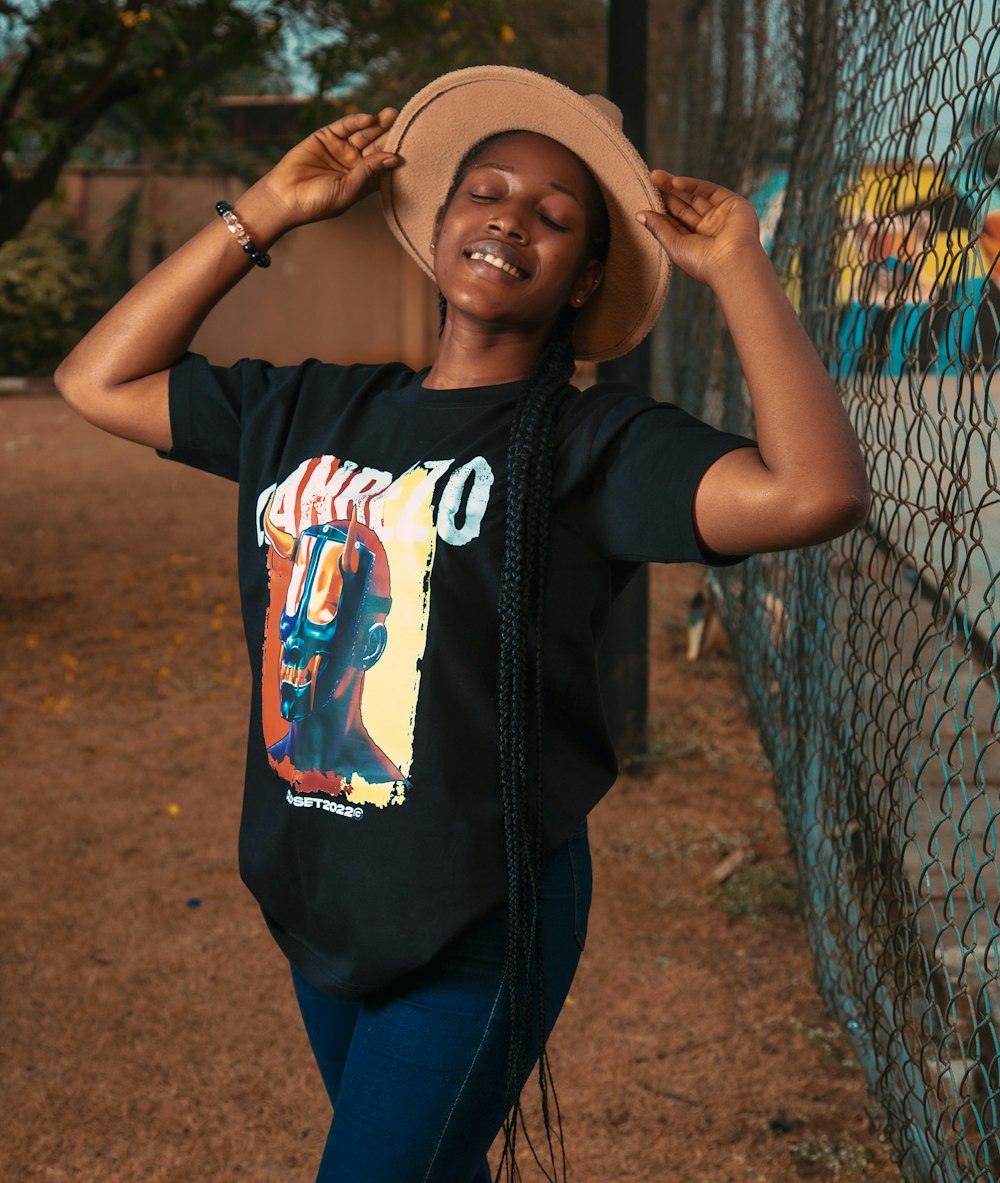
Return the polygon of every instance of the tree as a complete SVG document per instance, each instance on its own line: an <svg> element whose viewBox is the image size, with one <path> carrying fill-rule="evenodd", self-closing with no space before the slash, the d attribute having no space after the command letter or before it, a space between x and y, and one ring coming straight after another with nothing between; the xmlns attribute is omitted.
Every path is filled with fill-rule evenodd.
<svg viewBox="0 0 1000 1183"><path fill-rule="evenodd" d="M0 374L47 377L99 314L103 294L100 275L96 275L87 257L86 244L66 221L54 226L34 224L15 240L0 246Z"/></svg>
<svg viewBox="0 0 1000 1183"><path fill-rule="evenodd" d="M5 51L0 89L0 243L19 234L39 204L53 192L61 171L73 153L113 111L126 107L154 134L168 141L181 140L196 126L227 76L250 63L265 72L278 45L280 24L230 0L169 0L143 5L137 0L51 0L0 6Z"/></svg>
<svg viewBox="0 0 1000 1183"><path fill-rule="evenodd" d="M344 35L325 41L308 56L321 94L344 79L355 80L344 100L368 108L400 104L410 95L445 70L486 63L513 65L548 73L584 94L604 90L607 7L603 0L552 0L544 5L532 0L409 0L353 6L321 0L306 0L307 16L317 24L352 6L364 8L337 25Z"/></svg>
<svg viewBox="0 0 1000 1183"><path fill-rule="evenodd" d="M22 232L37 207L53 193L64 165L74 158L124 158L138 141L155 144L158 154L212 162L221 170L234 164L215 112L216 98L227 93L286 93L290 88L289 40L307 47L303 61L316 104L308 114L315 124L329 117L329 107L399 105L412 91L445 69L494 60L546 70L585 90L598 90L603 76L603 25L606 10L601 0L564 0L544 6L523 0L24 0L19 5L0 0L0 244Z"/></svg>

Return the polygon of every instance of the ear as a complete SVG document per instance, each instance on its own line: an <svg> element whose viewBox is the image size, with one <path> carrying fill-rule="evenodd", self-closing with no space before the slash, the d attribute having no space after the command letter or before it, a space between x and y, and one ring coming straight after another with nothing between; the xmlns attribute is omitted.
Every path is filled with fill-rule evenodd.
<svg viewBox="0 0 1000 1183"><path fill-rule="evenodd" d="M384 623L376 623L369 628L366 646L360 664L365 671L376 663L384 652L387 642L387 630Z"/></svg>
<svg viewBox="0 0 1000 1183"><path fill-rule="evenodd" d="M436 243L439 235L444 212L444 206L439 206L435 216L434 223L430 245L430 250L432 254L436 247Z"/></svg>
<svg viewBox="0 0 1000 1183"><path fill-rule="evenodd" d="M584 265L571 290L569 304L575 309L581 309L592 296L602 280L604 272L603 263L597 259L591 259Z"/></svg>

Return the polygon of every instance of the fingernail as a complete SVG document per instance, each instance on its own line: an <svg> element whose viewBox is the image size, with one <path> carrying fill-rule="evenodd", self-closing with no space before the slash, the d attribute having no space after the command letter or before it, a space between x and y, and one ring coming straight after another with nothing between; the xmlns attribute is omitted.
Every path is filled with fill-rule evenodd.
<svg viewBox="0 0 1000 1183"><path fill-rule="evenodd" d="M646 227L647 223L647 216L643 213L638 213L636 216L637 221Z"/></svg>

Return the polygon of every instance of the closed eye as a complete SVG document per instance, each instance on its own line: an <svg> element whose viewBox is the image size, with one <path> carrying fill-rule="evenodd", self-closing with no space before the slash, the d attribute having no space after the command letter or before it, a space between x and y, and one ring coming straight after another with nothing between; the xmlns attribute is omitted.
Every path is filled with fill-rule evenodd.
<svg viewBox="0 0 1000 1183"><path fill-rule="evenodd" d="M553 228L560 232L567 233L570 228L557 222L547 215L541 212L539 215L542 221Z"/></svg>

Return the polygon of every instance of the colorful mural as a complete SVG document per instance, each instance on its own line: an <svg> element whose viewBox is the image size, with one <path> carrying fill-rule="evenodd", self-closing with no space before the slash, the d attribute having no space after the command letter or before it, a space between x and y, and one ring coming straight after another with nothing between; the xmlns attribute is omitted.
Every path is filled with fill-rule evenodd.
<svg viewBox="0 0 1000 1183"><path fill-rule="evenodd" d="M1000 197L995 188L984 216L964 204L960 173L954 188L933 164L870 164L842 189L838 206L844 230L837 245L836 264L838 275L837 303L842 310L835 367L843 375L865 367L894 376L910 368L942 373L956 372L974 347L978 309L993 287L993 298L1000 302ZM760 219L762 244L771 253L785 198L787 174L776 170L750 196ZM791 259L785 289L798 308L797 258ZM979 233L973 229L981 217Z"/></svg>

